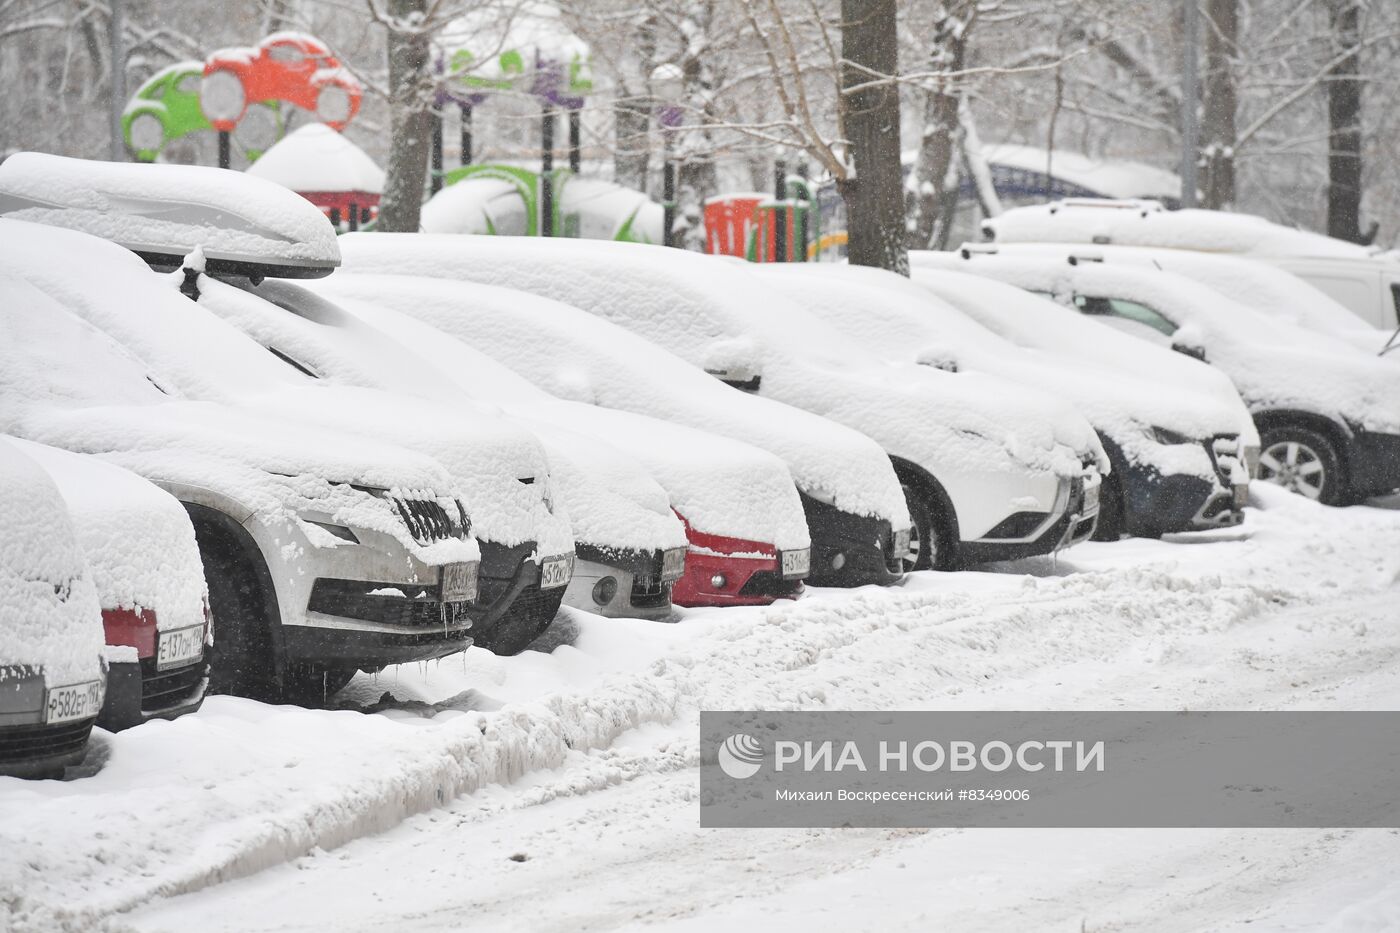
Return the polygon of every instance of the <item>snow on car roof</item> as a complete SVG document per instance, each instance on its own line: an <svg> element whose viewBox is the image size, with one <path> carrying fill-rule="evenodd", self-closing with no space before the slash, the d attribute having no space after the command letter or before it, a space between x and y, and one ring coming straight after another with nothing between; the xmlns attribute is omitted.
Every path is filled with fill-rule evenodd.
<svg viewBox="0 0 1400 933"><path fill-rule="evenodd" d="M1307 231L1285 227L1254 215L1195 209L1173 211L1145 208L1084 200L1014 208L983 222L983 229L997 242L1068 242L1144 246L1216 252L1267 255L1328 256L1365 258L1371 254L1367 248Z"/></svg>
<svg viewBox="0 0 1400 933"><path fill-rule="evenodd" d="M171 630L203 624L206 584L191 521L178 501L143 478L101 459L13 438L12 443L46 472L63 497L103 609L154 610L159 630Z"/></svg>
<svg viewBox="0 0 1400 933"><path fill-rule="evenodd" d="M465 237L392 234L351 234L342 245L349 270L446 276L511 287L564 300L667 348L708 372L744 376L762 373L760 395L806 409L869 435L890 453L920 464L940 463L945 475L1026 470L1072 476L1082 471L1081 455L1098 452L1091 426L1069 406L1037 398L1024 388L989 377L962 379L924 367L889 363L852 345L844 336L771 288L742 261L638 244L541 238Z"/></svg>
<svg viewBox="0 0 1400 933"><path fill-rule="evenodd" d="M296 192L361 192L378 194L383 191L385 172L360 148L341 133L322 123L306 123L270 147L244 174L270 181Z"/></svg>
<svg viewBox="0 0 1400 933"><path fill-rule="evenodd" d="M1179 330L1172 337L1152 331L1149 338L1161 345L1184 340L1204 347L1209 361L1227 373L1251 408L1303 408L1376 431L1400 433L1400 407L1393 401L1400 396L1400 368L1323 334L1305 331L1285 321L1270 318L1182 275L1120 263L1085 261L1077 264L1025 256L974 253L965 261L956 254L925 254L916 261L988 276L1031 290L1064 297L1071 294L1130 301L1162 316ZM1146 334L1147 326L1113 320L1112 326L1127 324Z"/></svg>
<svg viewBox="0 0 1400 933"><path fill-rule="evenodd" d="M1115 438L1131 461L1152 464L1172 473L1196 472L1211 480L1215 472L1201 447L1180 449L1149 443L1144 429L1157 425L1199 439L1237 431L1242 422L1240 405L1221 405L1181 384L1132 377L1120 369L1097 366L1044 351L1026 350L996 335L908 279L883 270L828 264L794 264L763 269L807 309L890 359L937 362L951 358L960 373L988 372L1065 399L1087 416L1095 428Z"/></svg>
<svg viewBox="0 0 1400 933"><path fill-rule="evenodd" d="M784 461L801 490L828 495L845 511L890 519L898 528L907 526L907 509L884 452L868 438L828 421L766 399L735 392L667 350L576 307L513 289L409 276L358 275L343 271L315 285L316 290L337 297L355 297L405 313L455 336L507 366L554 396L647 415L740 441L771 452Z"/></svg>
<svg viewBox="0 0 1400 933"><path fill-rule="evenodd" d="M267 280L244 291L214 289L199 302L257 342L315 371L321 379L339 385L366 387L414 395L446 406L471 408L471 400L498 402L550 397L506 369L505 384L497 391L480 395L469 388L481 380L483 369L501 376L502 367L442 333L416 333L401 326L380 327L362 320L353 304L333 302L285 281ZM632 460L598 440L519 417L519 410L506 413L546 444L553 478L563 495L576 539L599 547L646 549L684 546L684 529L671 513L666 493ZM467 387L452 378L458 372L472 373ZM587 429L586 413L582 419L574 412L575 427ZM430 331L409 317L406 324Z"/></svg>
<svg viewBox="0 0 1400 933"><path fill-rule="evenodd" d="M61 495L50 478L8 438L0 434L0 684L10 676L23 675L25 668L42 667L46 684L51 687L91 680L102 676L101 661L104 639L98 596Z"/></svg>
<svg viewBox="0 0 1400 933"><path fill-rule="evenodd" d="M104 162L25 152L13 155L0 164L0 216L86 232L173 265L198 246L213 266L225 264L266 274L298 277L324 275L339 264L340 256L334 230L318 208L280 185L241 173L201 166Z"/></svg>

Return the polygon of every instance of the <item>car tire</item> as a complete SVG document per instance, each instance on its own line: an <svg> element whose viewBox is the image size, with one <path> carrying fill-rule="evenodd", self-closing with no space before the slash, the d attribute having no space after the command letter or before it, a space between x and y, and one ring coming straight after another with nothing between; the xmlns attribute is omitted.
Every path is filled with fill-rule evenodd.
<svg viewBox="0 0 1400 933"><path fill-rule="evenodd" d="M1320 432L1292 423L1268 428L1261 433L1259 480L1274 483L1313 500L1329 505L1339 505L1347 502L1347 487L1341 459L1332 440Z"/></svg>
<svg viewBox="0 0 1400 933"><path fill-rule="evenodd" d="M1092 537L1093 541L1110 542L1120 540L1126 532L1126 503L1117 466L1103 479L1100 494L1100 506L1096 525Z"/></svg>
<svg viewBox="0 0 1400 933"><path fill-rule="evenodd" d="M932 569L942 571L954 570L956 566L955 545L950 526L942 506L924 490L904 483L903 489L912 524L910 548L904 559L904 571Z"/></svg>

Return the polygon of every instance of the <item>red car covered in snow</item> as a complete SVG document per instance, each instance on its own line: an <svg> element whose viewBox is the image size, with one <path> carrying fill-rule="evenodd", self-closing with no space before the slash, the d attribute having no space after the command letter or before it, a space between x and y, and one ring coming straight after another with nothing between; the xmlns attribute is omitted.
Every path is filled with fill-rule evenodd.
<svg viewBox="0 0 1400 933"><path fill-rule="evenodd" d="M255 47L226 48L212 53L205 62L200 97L202 111L215 130L230 131L238 124L250 103L273 100L283 101L312 112L322 122L339 131L353 119L360 106L363 91L359 81L345 69L324 43L309 35L293 32L278 32L267 37Z"/></svg>

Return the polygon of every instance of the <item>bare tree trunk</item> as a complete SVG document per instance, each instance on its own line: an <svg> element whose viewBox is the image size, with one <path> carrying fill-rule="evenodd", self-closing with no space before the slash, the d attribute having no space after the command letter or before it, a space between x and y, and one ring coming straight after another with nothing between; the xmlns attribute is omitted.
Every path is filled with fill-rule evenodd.
<svg viewBox="0 0 1400 933"><path fill-rule="evenodd" d="M1206 67L1202 129L1203 133L1203 207L1218 210L1232 207L1235 200L1235 169L1237 86L1234 71L1234 59L1237 53L1238 17L1238 0L1206 0Z"/></svg>
<svg viewBox="0 0 1400 933"><path fill-rule="evenodd" d="M907 246L912 249L927 249L934 245L947 225L939 223L956 205L958 179L954 157L960 134L958 93L944 80L925 92L924 117L918 156L910 181L911 207L909 215ZM955 0L940 7L935 23L933 46L929 59L929 71L960 71L964 66L968 34L976 14L976 0Z"/></svg>
<svg viewBox="0 0 1400 933"><path fill-rule="evenodd" d="M378 229L388 232L417 232L420 226L420 215L427 174L431 132L429 55L431 46L423 22L428 0L388 0L390 22L387 39L391 136L384 191L381 202Z"/></svg>
<svg viewBox="0 0 1400 933"><path fill-rule="evenodd" d="M1327 83L1329 131L1328 188L1328 235L1353 242L1367 242L1374 237L1374 229L1368 237L1362 235L1360 227L1360 205L1362 193L1361 112L1363 81L1359 74L1359 54L1361 10L1365 0L1328 0L1328 14L1333 43L1337 53L1354 52L1330 70Z"/></svg>
<svg viewBox="0 0 1400 933"><path fill-rule="evenodd" d="M838 183L848 214L848 261L855 265L877 266L908 276L908 258L905 243L903 188L900 159L900 103L898 86L891 82L849 91L898 72L897 0L842 0L840 97L839 110L854 172Z"/></svg>
<svg viewBox="0 0 1400 933"><path fill-rule="evenodd" d="M623 67L628 73L620 79L620 93L614 105L614 180L621 185L646 192L652 143L651 126L654 103L648 95L648 81L655 63L656 47L656 19L648 16L637 28L634 38L636 57L629 57Z"/></svg>

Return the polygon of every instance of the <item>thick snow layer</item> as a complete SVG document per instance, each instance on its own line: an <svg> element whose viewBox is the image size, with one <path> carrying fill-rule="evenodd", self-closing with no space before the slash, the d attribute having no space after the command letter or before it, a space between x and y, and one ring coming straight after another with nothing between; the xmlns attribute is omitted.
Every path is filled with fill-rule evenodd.
<svg viewBox="0 0 1400 933"><path fill-rule="evenodd" d="M802 548L810 543L803 511L786 464L770 453L745 443L624 410L614 410L576 400L555 398L476 348L491 342L476 339L483 322L476 317L458 314L463 288L459 283L340 275L315 284L315 290L333 297L343 309L393 337L381 337L379 342L401 340L435 367L434 376L449 380L458 392L497 403L549 443L562 448L564 456L582 456L573 469L592 472L600 468L609 472L597 474L595 483L633 484L630 473L615 472L616 451L598 451L604 444L615 447L651 474L664 488L663 499L701 532L770 543L781 549ZM593 453L578 443L585 436L590 439Z"/></svg>
<svg viewBox="0 0 1400 933"><path fill-rule="evenodd" d="M0 686L14 669L42 668L46 684L52 687L97 679L103 676L101 661L104 638L98 594L61 494L45 471L9 437L0 436Z"/></svg>
<svg viewBox="0 0 1400 933"><path fill-rule="evenodd" d="M1079 475L1082 456L1102 453L1090 426L1071 408L1037 399L1018 387L982 375L967 379L913 365L889 364L858 350L840 335L767 286L742 263L681 251L618 243L473 237L365 235L344 243L353 270L448 276L510 287L566 301L659 344L696 366L742 380L761 376L758 394L820 415L865 433L891 453L918 464L938 478L957 504L999 497L982 484L1030 474L1048 477Z"/></svg>
<svg viewBox="0 0 1400 933"><path fill-rule="evenodd" d="M661 626L568 613L564 640L508 659L473 650L451 660L359 677L346 693L355 708L313 711L214 696L196 716L98 737L100 772L82 781L41 785L0 779L0 924L19 933L100 929L199 930L444 929L462 925L532 931L544 915L560 928L625 928L646 914L708 930L760 916L777 929L1159 929L1167 902L1177 929L1365 928L1385 930L1400 842L1390 831L1283 830L713 831L696 826L699 710L955 709L959 710L1396 709L1400 634L1391 622L1400 583L1400 515L1373 508L1326 509L1269 486L1256 490L1243 528L1186 539L1082 545L1070 557L1022 562L998 574L912 574L901 587L823 592L762 609L684 611L682 625Z"/></svg>
<svg viewBox="0 0 1400 933"><path fill-rule="evenodd" d="M861 345L887 358L955 366L958 373L990 373L1072 403L1097 430L1116 441L1130 462L1156 467L1161 473L1194 475L1214 484L1216 471L1201 441L1219 434L1234 433L1240 421L1238 405L1222 405L1178 383L1132 377L1122 370L1090 365L1052 352L1024 349L992 332L908 279L882 270L831 264L774 264L762 268L787 295ZM1152 437L1152 427L1162 427L1199 441L1193 444L1162 445Z"/></svg>
<svg viewBox="0 0 1400 933"><path fill-rule="evenodd" d="M1111 198L1180 197L1181 180L1172 172L1139 162L1127 160L1093 158L1077 152L1057 149L1051 154L1042 148L1005 143L983 144L982 153L989 164L1030 172L1044 174L1048 166L1055 177Z"/></svg>
<svg viewBox="0 0 1400 933"><path fill-rule="evenodd" d="M468 234L493 234L507 236L524 236L528 230L526 203L515 184L497 178L469 177L445 187L429 198L422 207L420 225L422 230L433 233Z"/></svg>
<svg viewBox="0 0 1400 933"><path fill-rule="evenodd" d="M178 501L143 478L98 458L76 454L53 447L15 439L11 442L45 471L61 492L103 609L153 610L159 631L203 625L206 587L202 564L190 519Z"/></svg>
<svg viewBox="0 0 1400 933"><path fill-rule="evenodd" d="M1257 445L1259 440L1253 420L1229 377L1214 367L1187 356L1164 349L1101 325L1071 309L1023 289L956 269L961 268L954 263L939 264L948 254L911 251L911 281L1013 344L1045 352L1086 367L1112 370L1132 380L1145 379L1170 388L1171 394L1159 400L1153 410L1172 418L1172 397L1205 396L1215 409L1231 411L1230 427L1220 426L1222 433L1237 433L1249 444Z"/></svg>
<svg viewBox="0 0 1400 933"><path fill-rule="evenodd" d="M0 164L0 213L12 220L24 220L83 231L135 250L180 256L200 247L209 258L329 269L340 263L335 231L318 208L278 184L227 170L197 166L102 162L26 152L13 155Z"/></svg>
<svg viewBox="0 0 1400 933"><path fill-rule="evenodd" d="M465 391L451 376L462 369L479 379L482 357L443 333L406 335L369 324L332 302L286 282L268 280L246 291L211 287L199 303L262 345L295 360L329 384L381 389L427 399L438 405L473 409L472 400L495 403L499 396ZM590 428L587 409L572 419L575 430L559 429L508 413L545 444L555 484L567 508L576 541L611 548L651 549L684 546L684 529L671 512L665 492L626 455L578 432ZM511 382L524 381L508 372ZM544 395L526 384L527 391ZM431 363L424 354L437 355Z"/></svg>
<svg viewBox="0 0 1400 933"><path fill-rule="evenodd" d="M1109 262L1069 262L1020 256L973 253L970 260L951 254L925 254L916 262L979 274L1067 301L1075 294L1129 300L1158 313L1179 330L1171 337L1133 321L1104 317L1097 320L1165 346L1184 340L1204 348L1209 362L1228 374L1251 411L1285 408L1309 411L1379 432L1400 433L1400 369L1385 360L1364 353L1344 342L1264 315L1182 275L1132 265Z"/></svg>
<svg viewBox="0 0 1400 933"><path fill-rule="evenodd" d="M1115 263L1133 263L1183 275L1265 315L1342 340L1373 355L1379 353L1390 334L1371 327L1356 314L1314 286L1282 268L1248 257L1185 250L1108 246L1087 246L1075 252ZM1065 256L1066 246L1047 244L1007 244L998 246L998 251L1010 255Z"/></svg>
<svg viewBox="0 0 1400 933"><path fill-rule="evenodd" d="M386 393L321 385L178 292L183 272L157 276L135 256L113 244L63 230L0 222L0 239L5 247L0 263L54 295L86 324L112 340L165 390L187 398L240 407L254 417L305 424L378 443L395 443L443 462L453 480L431 488L460 494L481 537L509 545L535 539L546 554L567 552L572 542L565 508L552 509L547 460L537 441L530 434L499 419L492 411L461 406L453 409ZM202 275L197 282L205 301L245 294L231 286ZM81 256L87 275L71 275L74 256Z"/></svg>
<svg viewBox="0 0 1400 933"><path fill-rule="evenodd" d="M625 225L629 227L633 239L659 245L663 240L664 208L640 192L609 181L570 176L563 181L560 193L560 209L563 214L577 216L579 225L576 236L586 239L614 240Z"/></svg>
<svg viewBox="0 0 1400 933"><path fill-rule="evenodd" d="M269 148L244 174L261 178L298 192L361 192L377 194L382 192L386 174L364 151L339 132L321 123L306 123Z"/></svg>
<svg viewBox="0 0 1400 933"><path fill-rule="evenodd" d="M1258 216L1197 209L1166 211L1154 202L1097 202L1086 199L1015 208L983 222L984 231L998 242L1050 242L1091 243L1184 249L1211 252L1268 255L1325 256L1365 258L1371 254L1370 249L1315 233L1281 226Z"/></svg>

